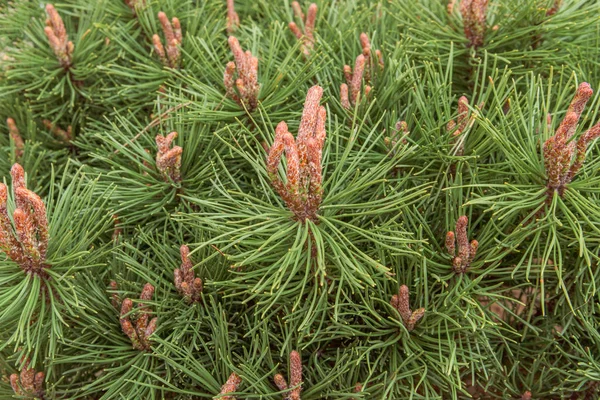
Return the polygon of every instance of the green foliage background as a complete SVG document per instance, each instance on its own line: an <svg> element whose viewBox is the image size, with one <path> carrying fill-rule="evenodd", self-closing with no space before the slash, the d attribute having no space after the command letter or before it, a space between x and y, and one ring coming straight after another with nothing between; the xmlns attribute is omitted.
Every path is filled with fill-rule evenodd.
<svg viewBox="0 0 600 400"><path fill-rule="evenodd" d="M65 74L44 37L44 4L31 0L0 1L0 118L14 118L26 144L19 160L5 124L0 123L0 174L8 184L10 166L17 161L25 168L29 187L43 197L50 213L49 296L38 277L28 276L0 253L0 399L13 396L7 376L20 370L23 354L45 375L48 399L195 399L216 397L231 371L242 376L238 399L282 399L272 379L278 371L286 377L288 352L298 350L303 357L303 399L409 399L518 398L529 389L535 399L592 398L600 373L600 154L597 142L590 145L585 165L563 195L547 203L542 145L560 124L579 82L600 88L600 1L565 0L556 15L545 15L553 0L490 0L485 45L476 51L466 46L458 4L450 15L443 0L317 1L316 48L307 60L286 24L294 18L289 1L238 0L235 7L242 21L234 36L259 59L260 105L251 115L225 96L223 69L232 56L227 45L225 0L147 0L135 16L122 0L64 0L54 3L74 44L74 67ZM324 196L318 223L295 222L267 178L263 143L272 144L275 125L284 119L296 133L308 87L322 85L327 117L327 137L323 154ZM136 351L121 330L108 285L111 278L119 282L118 296L137 298L146 281L157 288L150 308L159 321L151 353ZM370 100L348 112L338 100L344 64L352 65L361 51L358 36L363 31L383 54L386 67L376 78ZM160 30L157 11L180 18L184 34L181 70L165 69L152 49L151 36ZM462 214L469 217L469 238L479 240L478 255L467 274L457 276L444 249L445 234ZM176 144L183 147L181 184L165 183L155 167L155 135L178 131ZM196 274L204 280L203 302L189 306L172 284L181 244L189 244ZM410 333L388 301L403 283L411 289L411 308L425 307L426 315ZM460 154L445 125L457 116L457 99L467 95L476 122L461 137L465 153ZM391 156L384 142L400 119L407 121L410 134ZM42 124L43 118L74 129L75 138L69 145L58 140ZM583 113L577 135L599 120L600 96L594 96Z"/></svg>

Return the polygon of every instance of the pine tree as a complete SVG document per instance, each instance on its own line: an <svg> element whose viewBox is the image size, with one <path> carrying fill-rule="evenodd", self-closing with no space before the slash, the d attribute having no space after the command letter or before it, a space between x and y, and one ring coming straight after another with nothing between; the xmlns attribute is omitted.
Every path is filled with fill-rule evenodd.
<svg viewBox="0 0 600 400"><path fill-rule="evenodd" d="M600 105L599 1L567 0L357 0L297 2L214 0L67 0L54 4L25 0L0 3L0 398L40 399L484 399L595 399L600 392Z"/></svg>

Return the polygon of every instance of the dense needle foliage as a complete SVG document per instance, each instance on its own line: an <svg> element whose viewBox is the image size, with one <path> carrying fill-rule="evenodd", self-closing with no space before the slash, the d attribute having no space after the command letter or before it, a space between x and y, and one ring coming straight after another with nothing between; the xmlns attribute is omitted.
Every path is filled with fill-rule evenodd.
<svg viewBox="0 0 600 400"><path fill-rule="evenodd" d="M304 2L258 0L64 0L51 4L30 0L0 0L0 398L42 399L597 399L600 392L600 146L600 27L599 0L351 0Z"/></svg>

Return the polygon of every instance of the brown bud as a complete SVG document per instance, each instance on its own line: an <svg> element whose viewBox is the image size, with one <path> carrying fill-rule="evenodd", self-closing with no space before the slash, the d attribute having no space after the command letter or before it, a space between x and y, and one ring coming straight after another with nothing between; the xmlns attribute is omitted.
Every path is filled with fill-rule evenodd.
<svg viewBox="0 0 600 400"><path fill-rule="evenodd" d="M225 384L221 388L220 394L226 394L233 393L237 391L242 381L241 377L234 372L232 372L229 377ZM225 400L235 400L235 396L223 396L218 399Z"/></svg>
<svg viewBox="0 0 600 400"><path fill-rule="evenodd" d="M293 389L290 390L290 394L289 396L291 400L300 400L300 394L302 389L301 385L302 381L302 365L301 358L300 354L296 351L292 351L290 354L290 385Z"/></svg>
<svg viewBox="0 0 600 400"><path fill-rule="evenodd" d="M284 377L280 374L276 374L274 377L274 381L276 386L277 386L280 391L286 391L288 390L288 386L286 381Z"/></svg>

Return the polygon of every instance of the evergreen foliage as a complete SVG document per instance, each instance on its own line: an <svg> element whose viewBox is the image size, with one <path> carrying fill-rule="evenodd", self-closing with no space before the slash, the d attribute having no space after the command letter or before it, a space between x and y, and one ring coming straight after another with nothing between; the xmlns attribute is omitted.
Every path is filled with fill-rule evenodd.
<svg viewBox="0 0 600 400"><path fill-rule="evenodd" d="M55 399L560 399L600 398L600 97L600 11L598 0L350 0L309 2L257 0L65 0L51 5L32 0L0 0L0 398Z"/></svg>

